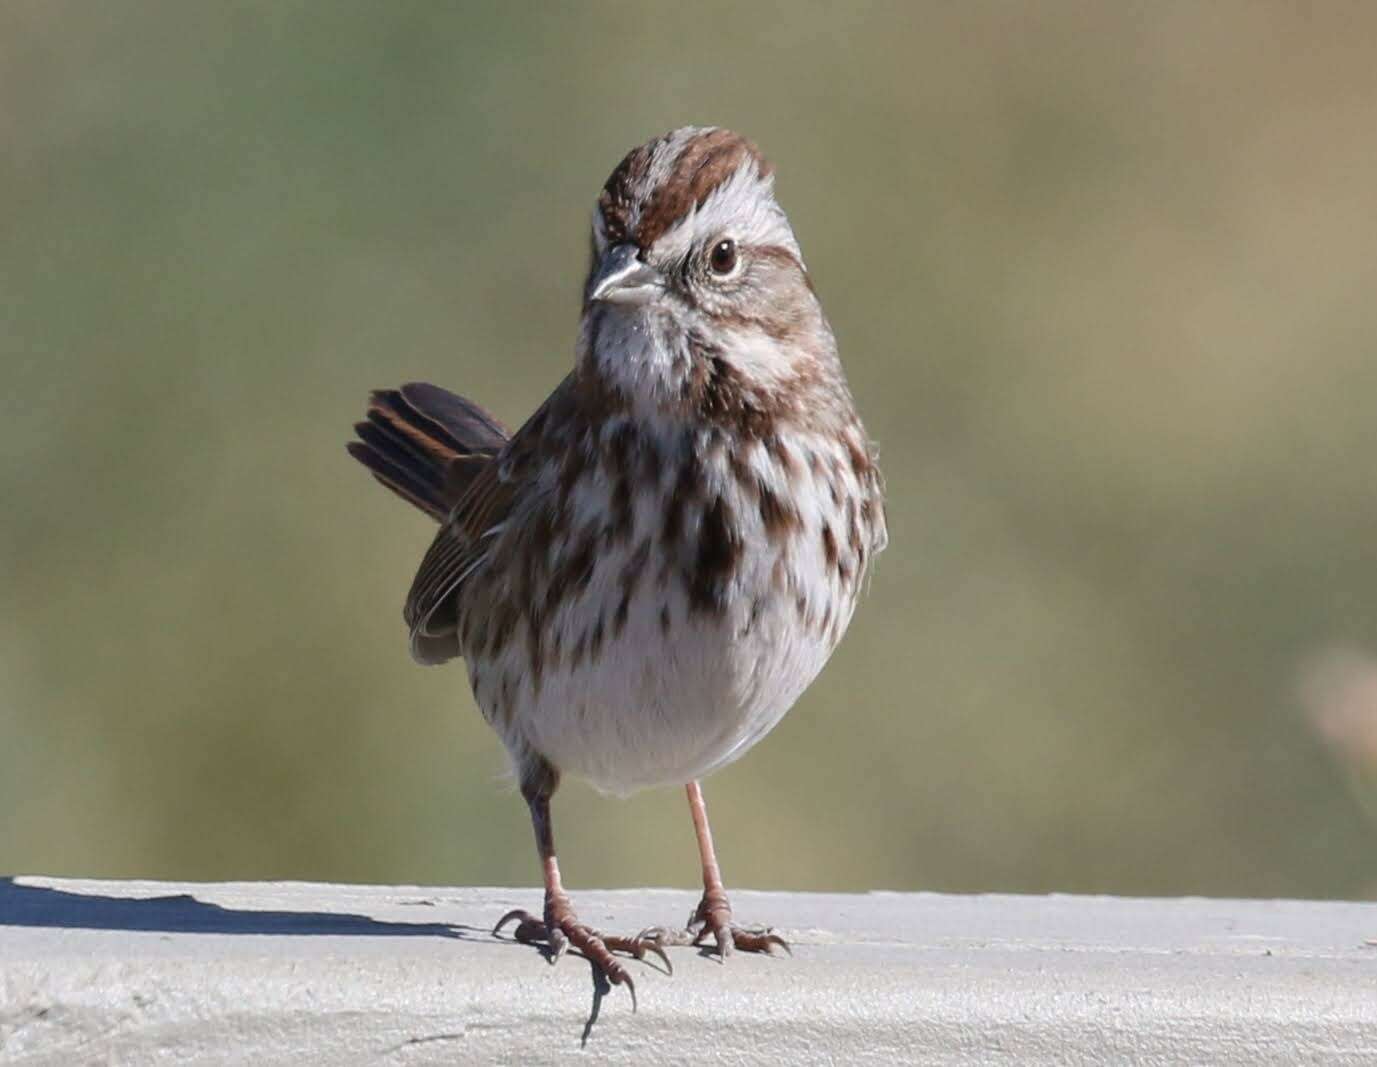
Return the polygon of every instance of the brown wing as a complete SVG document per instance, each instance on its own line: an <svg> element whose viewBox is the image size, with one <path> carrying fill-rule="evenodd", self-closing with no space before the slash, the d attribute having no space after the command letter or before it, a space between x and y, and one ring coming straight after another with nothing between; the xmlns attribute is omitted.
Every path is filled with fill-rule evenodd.
<svg viewBox="0 0 1377 1067"><path fill-rule="evenodd" d="M486 562L496 539L526 493L533 491L539 465L533 460L544 451L551 409L565 406L571 381L567 379L515 434L497 455L479 469L436 536L419 567L404 607L404 618L410 630L412 657L424 664L441 663L462 655L457 633L458 606L465 580Z"/></svg>

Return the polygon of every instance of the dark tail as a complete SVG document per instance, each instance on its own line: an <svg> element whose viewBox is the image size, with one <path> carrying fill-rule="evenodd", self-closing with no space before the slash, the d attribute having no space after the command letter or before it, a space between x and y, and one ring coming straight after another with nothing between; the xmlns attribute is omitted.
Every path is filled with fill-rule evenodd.
<svg viewBox="0 0 1377 1067"><path fill-rule="evenodd" d="M348 453L365 465L382 484L438 521L444 521L477 472L504 446L509 434L497 420L471 402L434 385L411 382L398 389L372 392L366 420L354 425L358 440L347 443Z"/></svg>

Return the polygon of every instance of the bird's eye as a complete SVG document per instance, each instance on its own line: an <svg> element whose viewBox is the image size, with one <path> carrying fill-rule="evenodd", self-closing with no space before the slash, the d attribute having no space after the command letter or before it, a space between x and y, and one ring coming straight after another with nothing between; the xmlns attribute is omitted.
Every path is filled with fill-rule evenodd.
<svg viewBox="0 0 1377 1067"><path fill-rule="evenodd" d="M719 275L729 274L737 264L737 250L735 242L729 239L724 239L716 244L711 251L709 260L712 271Z"/></svg>

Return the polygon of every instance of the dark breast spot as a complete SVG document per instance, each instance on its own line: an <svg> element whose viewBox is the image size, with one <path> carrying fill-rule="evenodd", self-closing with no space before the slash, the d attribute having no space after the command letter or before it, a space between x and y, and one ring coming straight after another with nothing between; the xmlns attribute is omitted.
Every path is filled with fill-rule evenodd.
<svg viewBox="0 0 1377 1067"><path fill-rule="evenodd" d="M701 463L696 453L690 452L683 461L665 510L661 539L667 550L676 546L683 530L686 509L701 497L703 486L703 472Z"/></svg>
<svg viewBox="0 0 1377 1067"><path fill-rule="evenodd" d="M646 488L651 489L656 488L659 484L662 462L659 447L651 436L646 435L641 438L641 449L639 461L640 476Z"/></svg>
<svg viewBox="0 0 1377 1067"><path fill-rule="evenodd" d="M615 543L627 540L632 533L634 516L632 487L630 477L622 477L616 482L611 495L609 520L606 530L608 543Z"/></svg>
<svg viewBox="0 0 1377 1067"><path fill-rule="evenodd" d="M797 460L789 446L778 436L773 433L764 438L764 445L772 460L780 466L787 476L792 478L797 476L801 473L797 465Z"/></svg>
<svg viewBox="0 0 1377 1067"><path fill-rule="evenodd" d="M704 513L700 528L697 550L688 579L690 609L699 612L719 612L724 610L728 586L740 563L743 551L741 532L737 527L731 508L722 497L718 495Z"/></svg>
<svg viewBox="0 0 1377 1067"><path fill-rule="evenodd" d="M871 460L856 438L854 434L847 434L845 440L851 467L861 484L865 485L872 466Z"/></svg>
<svg viewBox="0 0 1377 1067"><path fill-rule="evenodd" d="M598 541L598 533L595 521L577 535L577 540L572 548L567 548L564 556L553 569L545 593L543 608L543 616L550 617L569 596L582 592L589 584L596 564Z"/></svg>
<svg viewBox="0 0 1377 1067"><path fill-rule="evenodd" d="M559 463L558 486L561 511L567 504L568 498L585 474L587 463L587 457L581 442L565 449Z"/></svg>
<svg viewBox="0 0 1377 1067"><path fill-rule="evenodd" d="M588 651L590 662L596 662L601 655L605 634L605 622L603 616L600 614L592 630L589 638Z"/></svg>
<svg viewBox="0 0 1377 1067"><path fill-rule="evenodd" d="M799 514L792 504L770 489L763 483L759 483L758 490L760 516L768 537L773 541L777 541L787 536L799 527L801 522Z"/></svg>
<svg viewBox="0 0 1377 1067"><path fill-rule="evenodd" d="M836 538L831 529L830 525L824 524L822 528L821 539L826 562L829 567L836 566L838 562L838 546Z"/></svg>

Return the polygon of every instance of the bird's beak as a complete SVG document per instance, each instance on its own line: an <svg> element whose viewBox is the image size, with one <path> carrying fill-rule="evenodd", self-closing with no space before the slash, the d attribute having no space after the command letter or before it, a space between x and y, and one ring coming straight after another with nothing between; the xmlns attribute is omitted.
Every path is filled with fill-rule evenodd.
<svg viewBox="0 0 1377 1067"><path fill-rule="evenodd" d="M639 305L647 303L659 295L664 289L664 279L660 273L640 259L640 251L634 244L618 244L608 250L594 272L588 287L588 301Z"/></svg>

